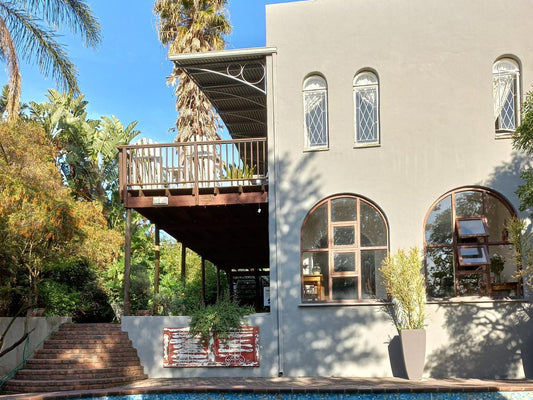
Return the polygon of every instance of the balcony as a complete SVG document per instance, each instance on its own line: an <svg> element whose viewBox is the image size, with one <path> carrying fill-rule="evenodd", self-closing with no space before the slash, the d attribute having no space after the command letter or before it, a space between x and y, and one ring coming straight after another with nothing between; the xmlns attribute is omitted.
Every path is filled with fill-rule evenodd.
<svg viewBox="0 0 533 400"><path fill-rule="evenodd" d="M161 144L146 143L119 147L120 197L126 208L134 209L160 228L205 258L224 269L268 267L268 212L267 201L268 185L267 146L265 138L244 139Z"/></svg>

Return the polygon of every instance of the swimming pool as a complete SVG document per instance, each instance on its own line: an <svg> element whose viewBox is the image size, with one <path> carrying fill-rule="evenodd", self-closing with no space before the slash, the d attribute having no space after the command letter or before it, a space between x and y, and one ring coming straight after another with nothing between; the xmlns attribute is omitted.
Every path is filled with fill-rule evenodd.
<svg viewBox="0 0 533 400"><path fill-rule="evenodd" d="M84 397L70 398L70 400L533 400L533 391L510 391L498 392L453 392L439 393L431 392L409 393L294 393L229 393L215 392L193 393L150 393L127 395L92 397Z"/></svg>

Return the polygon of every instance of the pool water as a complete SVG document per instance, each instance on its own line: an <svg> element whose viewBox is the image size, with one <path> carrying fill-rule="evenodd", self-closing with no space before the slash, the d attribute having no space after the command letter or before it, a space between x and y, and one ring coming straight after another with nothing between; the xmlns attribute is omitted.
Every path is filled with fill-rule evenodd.
<svg viewBox="0 0 533 400"><path fill-rule="evenodd" d="M429 393L359 393L355 394L339 393L229 393L220 393L215 392L209 393L158 393L112 396L75 398L70 400L533 400L533 391L523 391L517 392L457 392L437 393L433 392Z"/></svg>

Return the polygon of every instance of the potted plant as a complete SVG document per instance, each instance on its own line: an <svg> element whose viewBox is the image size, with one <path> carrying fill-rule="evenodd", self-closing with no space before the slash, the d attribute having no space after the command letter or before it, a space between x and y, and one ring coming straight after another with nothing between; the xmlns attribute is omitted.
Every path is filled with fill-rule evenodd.
<svg viewBox="0 0 533 400"><path fill-rule="evenodd" d="M392 301L389 312L399 332L401 341L403 357L408 379L422 379L425 357L425 345L426 341L425 324L425 311L426 297L425 278L422 272L422 262L419 249L414 247L408 250L399 249L396 253L385 258L382 263L381 271L387 291Z"/></svg>
<svg viewBox="0 0 533 400"><path fill-rule="evenodd" d="M240 329L242 325L242 320L244 316L254 313L253 307L244 307L233 301L228 298L224 298L211 305L201 306L191 313L191 319L189 325L189 334L191 337L198 336L202 345L212 351L214 347L215 339L224 341L228 339L231 333Z"/></svg>
<svg viewBox="0 0 533 400"><path fill-rule="evenodd" d="M494 275L496 284L501 282L501 272L504 270L505 258L498 254L495 254L490 257L490 267L491 271Z"/></svg>

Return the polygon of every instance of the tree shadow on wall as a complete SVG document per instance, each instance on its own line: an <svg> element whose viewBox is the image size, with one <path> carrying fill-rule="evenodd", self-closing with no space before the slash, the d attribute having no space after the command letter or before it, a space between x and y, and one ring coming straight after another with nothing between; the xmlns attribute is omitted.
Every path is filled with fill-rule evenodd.
<svg viewBox="0 0 533 400"><path fill-rule="evenodd" d="M323 182L330 178L319 167L324 161L325 154L318 152L305 154L295 159L294 155L290 153L283 154L278 161L276 177L278 181L276 206L277 242L278 251L276 262L281 286L283 318L285 373L294 376L300 375L325 376L346 374L351 365L356 364L362 368L371 368L385 359L387 350L386 345L370 332L375 323L391 326L386 315L374 307L301 307L300 240L302 223L310 210L320 201L329 196L344 193L324 192ZM339 176L348 172L340 171L336 179L343 180Z"/></svg>
<svg viewBox="0 0 533 400"><path fill-rule="evenodd" d="M476 304L453 304L440 306L445 308L445 322L441 328L448 331L449 342L432 353L426 360L426 369L432 378L446 378L453 377L491 379L509 379L522 375L519 366L522 360L525 378L533 378L533 342L533 324L530 316L533 310L527 305L519 303L496 303L491 306Z"/></svg>
<svg viewBox="0 0 533 400"><path fill-rule="evenodd" d="M447 332L448 342L431 353L426 359L426 370L434 378L465 377L463 378L507 379L522 375L521 367L526 378L533 378L533 307L527 303L503 302L485 304L451 303L439 306L442 311L444 307L445 321L441 329ZM518 186L522 184L521 173L523 169L530 167L530 159L519 152L513 152L511 160L495 168L487 180L481 184L507 195L517 205L518 199L514 194Z"/></svg>

